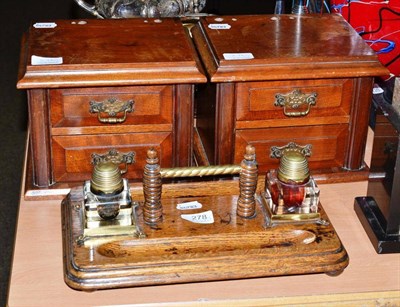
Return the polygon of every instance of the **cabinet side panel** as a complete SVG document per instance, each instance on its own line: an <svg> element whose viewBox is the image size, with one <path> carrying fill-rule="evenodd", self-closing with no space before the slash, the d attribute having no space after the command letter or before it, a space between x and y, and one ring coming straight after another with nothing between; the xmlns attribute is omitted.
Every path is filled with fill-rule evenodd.
<svg viewBox="0 0 400 307"><path fill-rule="evenodd" d="M47 91L43 89L37 90L29 90L28 93L29 115L30 141L31 155L32 157L34 185L41 187L47 187L53 183L52 172L52 162L50 146L49 117L49 109L48 104Z"/></svg>
<svg viewBox="0 0 400 307"><path fill-rule="evenodd" d="M349 170L361 170L364 166L364 156L367 137L369 116L372 97L373 78L357 78L355 82L353 97L352 109L350 115L349 138L346 147L346 158L344 167Z"/></svg>
<svg viewBox="0 0 400 307"><path fill-rule="evenodd" d="M176 85L174 115L174 143L173 148L174 162L175 166L183 167L192 166L193 144L193 118L194 114L193 97L193 85Z"/></svg>
<svg viewBox="0 0 400 307"><path fill-rule="evenodd" d="M215 164L215 158L214 160L215 150L215 129L216 125L215 121L216 111L216 85L212 83L208 83L206 84L202 84L196 85L195 98L195 126L198 134L200 145L205 153L206 157L204 157L204 160L207 160L209 164Z"/></svg>

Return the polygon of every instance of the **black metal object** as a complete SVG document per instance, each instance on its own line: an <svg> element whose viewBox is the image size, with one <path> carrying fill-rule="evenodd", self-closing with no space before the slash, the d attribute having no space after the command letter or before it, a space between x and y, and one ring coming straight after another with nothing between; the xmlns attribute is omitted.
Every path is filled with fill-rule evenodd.
<svg viewBox="0 0 400 307"><path fill-rule="evenodd" d="M400 253L400 141L400 115L394 109L385 99L384 94L374 95L373 103L375 116L374 139L370 169L367 196L355 198L354 208L377 253Z"/></svg>

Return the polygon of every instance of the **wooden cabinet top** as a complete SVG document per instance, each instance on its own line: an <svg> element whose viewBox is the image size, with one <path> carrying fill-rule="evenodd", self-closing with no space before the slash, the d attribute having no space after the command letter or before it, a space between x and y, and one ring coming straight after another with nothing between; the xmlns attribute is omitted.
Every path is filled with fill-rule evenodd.
<svg viewBox="0 0 400 307"><path fill-rule="evenodd" d="M91 19L87 20L59 20L32 24L22 43L21 64L18 88L69 87L144 84L198 83L207 81L203 73L202 75L196 52L185 28L179 19L134 19L102 20Z"/></svg>
<svg viewBox="0 0 400 307"><path fill-rule="evenodd" d="M331 78L342 77L356 77L386 75L388 71L380 63L375 53L347 22L340 15L330 14L322 15L275 15L211 16L202 19L192 31L195 42L211 80L217 82L262 80Z"/></svg>

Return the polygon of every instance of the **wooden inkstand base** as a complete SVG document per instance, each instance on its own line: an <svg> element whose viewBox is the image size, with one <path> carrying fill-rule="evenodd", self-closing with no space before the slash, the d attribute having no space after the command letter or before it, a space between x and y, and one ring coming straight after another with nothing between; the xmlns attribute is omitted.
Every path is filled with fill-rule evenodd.
<svg viewBox="0 0 400 307"><path fill-rule="evenodd" d="M318 212L323 223L313 220L296 222L271 224L262 194L263 179L258 177L257 165L253 146L248 146L242 165L235 165L166 169L160 169L156 151L149 150L143 178L143 195L136 189L130 189L133 202L131 232L114 233L92 236L85 236L85 196L83 187L74 187L62 203L64 270L65 281L71 288L87 291L126 287L247 278L300 274L323 273L336 276L347 267L349 261L347 253L320 204ZM239 178L204 181L194 181L162 184L162 178L228 175L239 174Z"/></svg>

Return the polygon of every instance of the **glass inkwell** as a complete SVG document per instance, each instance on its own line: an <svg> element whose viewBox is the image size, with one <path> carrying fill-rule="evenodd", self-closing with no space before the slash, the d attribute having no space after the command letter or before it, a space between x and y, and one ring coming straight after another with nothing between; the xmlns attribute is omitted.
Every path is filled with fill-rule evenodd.
<svg viewBox="0 0 400 307"><path fill-rule="evenodd" d="M83 237L85 240L91 237L107 237L111 236L132 234L138 236L144 235L139 229L137 225L136 209L137 203L132 201L129 190L129 187L127 179L122 178L121 171L116 163L110 162L100 162L94 166L91 180L84 181L84 211L83 226L84 230Z"/></svg>
<svg viewBox="0 0 400 307"><path fill-rule="evenodd" d="M267 212L267 223L269 226L280 223L300 223L311 222L326 223L321 218L319 211L319 189L314 179L310 174L307 158L300 150L290 148L282 151L279 168L267 171L265 182L265 189L262 195L262 200Z"/></svg>

